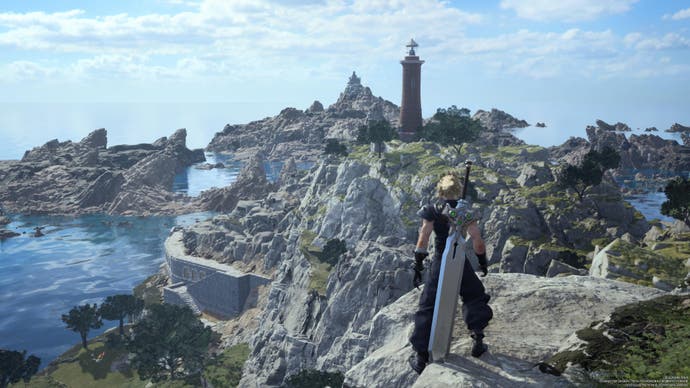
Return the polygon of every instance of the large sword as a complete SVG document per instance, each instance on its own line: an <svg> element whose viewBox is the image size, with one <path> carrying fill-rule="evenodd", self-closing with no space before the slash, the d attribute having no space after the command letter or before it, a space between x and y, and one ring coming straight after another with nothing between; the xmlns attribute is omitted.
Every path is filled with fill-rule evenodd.
<svg viewBox="0 0 690 388"><path fill-rule="evenodd" d="M465 220L460 207L452 208L447 203L443 213L450 219L450 228L442 258L436 296L428 351L432 362L443 362L449 352L453 328L456 314L458 298L464 269L465 257L465 240L462 234L462 227ZM472 163L471 161L466 161L465 179L462 192L462 199L465 199L469 182L469 175Z"/></svg>

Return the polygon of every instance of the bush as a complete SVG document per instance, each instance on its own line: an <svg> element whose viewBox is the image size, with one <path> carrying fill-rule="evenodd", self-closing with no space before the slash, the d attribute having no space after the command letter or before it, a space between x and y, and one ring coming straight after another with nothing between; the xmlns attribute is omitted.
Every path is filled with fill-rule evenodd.
<svg viewBox="0 0 690 388"><path fill-rule="evenodd" d="M324 372L312 369L301 370L298 374L289 377L286 381L285 386L289 388L322 388L327 386L333 388L342 387L344 380L344 375L340 372Z"/></svg>
<svg viewBox="0 0 690 388"><path fill-rule="evenodd" d="M333 266L337 264L339 260L341 255L347 251L346 244L344 240L336 239L330 239L323 248L321 255L321 261L329 264Z"/></svg>
<svg viewBox="0 0 690 388"><path fill-rule="evenodd" d="M346 156L348 155L347 148L344 144L342 144L336 139L327 139L324 154L330 154Z"/></svg>

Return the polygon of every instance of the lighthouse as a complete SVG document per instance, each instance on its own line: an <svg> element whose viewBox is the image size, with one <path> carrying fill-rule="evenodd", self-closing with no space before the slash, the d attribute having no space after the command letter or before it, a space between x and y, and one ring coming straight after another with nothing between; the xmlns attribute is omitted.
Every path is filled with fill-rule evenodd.
<svg viewBox="0 0 690 388"><path fill-rule="evenodd" d="M415 50L418 45L412 38L406 46L409 50L406 56L400 62L403 68L402 77L402 99L400 113L400 139L408 141L414 139L416 133L422 126L421 99L421 65L425 62L416 55Z"/></svg>

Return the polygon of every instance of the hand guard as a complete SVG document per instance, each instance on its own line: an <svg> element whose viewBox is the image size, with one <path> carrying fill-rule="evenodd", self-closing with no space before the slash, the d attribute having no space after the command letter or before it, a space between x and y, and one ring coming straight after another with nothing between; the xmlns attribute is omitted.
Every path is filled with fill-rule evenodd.
<svg viewBox="0 0 690 388"><path fill-rule="evenodd" d="M428 256L428 252L416 251L416 249L414 253L415 257L415 263L413 268L415 273L413 279L413 284L415 288L419 289L419 286L423 284L422 272L424 271L424 259Z"/></svg>
<svg viewBox="0 0 690 388"><path fill-rule="evenodd" d="M482 272L482 277L483 277L487 276L488 272L488 267L486 253L481 253L483 254L477 254L478 261L479 267Z"/></svg>

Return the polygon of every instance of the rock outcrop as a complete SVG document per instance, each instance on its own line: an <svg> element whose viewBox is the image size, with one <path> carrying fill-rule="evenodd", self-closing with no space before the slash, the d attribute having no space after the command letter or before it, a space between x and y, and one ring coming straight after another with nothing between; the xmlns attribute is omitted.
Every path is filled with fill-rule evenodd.
<svg viewBox="0 0 690 388"><path fill-rule="evenodd" d="M256 153L242 169L236 181L229 186L222 188L213 188L202 192L198 200L201 207L206 210L221 212L229 212L234 209L238 201L243 200L255 200L265 198L271 191L275 190L275 186L267 180L264 165L264 156L260 153Z"/></svg>
<svg viewBox="0 0 690 388"><path fill-rule="evenodd" d="M160 139L153 144L127 145L107 147L107 134L105 129L97 129L77 143L52 140L40 147L27 151L21 160L0 165L0 200L9 211L22 213L72 214L102 212L113 214L172 214L194 211L191 199L171 193L175 173L188 165L205 160L203 150L189 150L186 146L186 129L177 130L169 139Z"/></svg>
<svg viewBox="0 0 690 388"><path fill-rule="evenodd" d="M601 150L605 147L611 147L621 155L621 162L619 170L650 170L676 172L690 171L690 147L680 144L673 140L667 140L653 134L632 135L628 137L615 126L611 126L605 123L601 122L599 126L588 126L586 130L588 141L584 142L578 138L572 138L562 145L550 149L553 159L562 160L572 164L578 163L589 149Z"/></svg>
<svg viewBox="0 0 690 388"><path fill-rule="evenodd" d="M470 356L471 341L462 321L458 319L454 328L451 356L445 364L432 364L418 378L406 363L412 351L407 339L412 329L413 316L419 296L419 290L411 291L377 313L372 320L366 335L370 339L365 358L345 372L347 385L355 387L382 386L411 387L429 387L465 385L475 387L539 387L572 386L568 379L541 373L534 363L546 360L563 346L571 334L594 321L606 318L616 307L662 295L661 291L619 282L580 276L545 278L522 274L491 274L483 280L488 293L492 296L490 303L495 315L485 331L489 351L478 360Z"/></svg>
<svg viewBox="0 0 690 388"><path fill-rule="evenodd" d="M624 123L618 122L615 124L611 125L602 120L596 120L597 127L601 129L601 130L608 131L628 132L632 130L631 129L628 125Z"/></svg>
<svg viewBox="0 0 690 388"><path fill-rule="evenodd" d="M684 126L678 123L674 123L670 128L665 131L668 132L673 132L690 133L690 127Z"/></svg>
<svg viewBox="0 0 690 388"><path fill-rule="evenodd" d="M520 120L505 112L492 107L491 111L477 110L472 117L474 119L479 120L483 127L491 131L497 132L505 130L509 130L528 127L530 125L524 120Z"/></svg>
<svg viewBox="0 0 690 388"><path fill-rule="evenodd" d="M226 125L222 132L216 133L206 150L217 152L233 152L237 158L246 159L258 151L264 151L268 160L285 160L290 157L301 160L315 161L323 153L325 138L352 140L356 138L358 128L371 120L387 119L395 127L399 118L399 109L395 104L373 95L369 87L363 86L359 78L353 73L345 89L334 104L325 109L321 103L316 101L306 111L290 108L283 109L279 115L241 125Z"/></svg>
<svg viewBox="0 0 690 388"><path fill-rule="evenodd" d="M287 162L278 184L253 200L233 199L225 214L184 229L184 244L189 253L271 276L273 280L257 319L258 325L250 342L252 352L244 368L241 385L280 386L289 377L305 369L342 372L354 386L382 385L385 380L411 387L416 377L407 366L406 335L418 295L412 290L410 257L420 221L414 212L428 199L437 173L460 167L467 156L475 161L470 192L487 244L491 272L524 272L553 278L511 274L493 274L487 283L497 299L496 337L507 328L499 323L501 319L524 321L524 341L534 341L534 346L509 341L491 353L494 361L479 361L470 368L479 378L444 369L437 374L488 385L532 381L544 386L567 381L544 376L535 371L515 372L556 351L573 327L591 322L590 310L606 312L629 299L616 300L616 290L606 297L598 294L617 288L638 296L662 292L586 276L586 252L592 248L592 240L606 236L641 239L650 228L608 183L595 189L582 205L555 184L546 149L539 147L508 147L487 150L470 145L463 148L467 152L459 158L456 150L431 143L391 143L388 148L397 158L381 160L358 151L348 159L326 158L303 177L296 173L292 162ZM572 322L547 334L545 339L536 339L523 309L536 312L538 319ZM346 252L338 258L322 257L322 248L335 238L345 242ZM459 336L453 350L462 358L468 343L466 336ZM523 284L544 289L532 289L511 299L507 295ZM583 293L587 302L574 307L566 301L580 298ZM401 314L388 318L382 314L390 308ZM517 366L509 371L501 369L501 364ZM443 381L440 375L428 381ZM425 373L434 375L435 366Z"/></svg>

